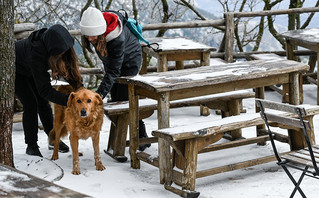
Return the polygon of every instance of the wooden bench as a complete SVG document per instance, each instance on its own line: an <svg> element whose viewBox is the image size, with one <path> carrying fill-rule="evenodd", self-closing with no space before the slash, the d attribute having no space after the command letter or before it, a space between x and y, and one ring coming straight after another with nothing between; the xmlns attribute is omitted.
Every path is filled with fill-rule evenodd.
<svg viewBox="0 0 319 198"><path fill-rule="evenodd" d="M193 123L189 125L168 128L156 130L152 132L152 135L166 141L173 149L173 156L165 155L166 159L160 159L152 157L151 161L149 155L143 152L137 154L139 159L155 166L159 166L159 164L165 164L164 167L159 167L161 173L165 174L165 188L184 197L190 196L195 197L199 195L199 193L195 191L195 179L223 172L231 171L273 161L275 160L274 155L253 159L247 161L230 164L205 170L197 171L197 158L199 153L213 151L235 147L262 142L269 140L269 136L265 131L261 136L223 143L212 144L220 140L224 132L259 125L263 125L264 123L259 113L251 113L249 114L243 114L219 119L211 122ZM313 116L319 113L319 106L302 105L306 109L308 117L303 118L312 124ZM304 147L305 143L301 140L302 143L291 142L288 136L275 133L274 139L285 143L296 144L300 147ZM172 186L172 182L182 187L182 190ZM311 137L314 143L314 132L310 131L309 137ZM162 150L167 150L168 149L159 147L159 157ZM164 160L165 163L159 163L159 160ZM289 117L291 114L287 114ZM178 169L182 171L181 173Z"/></svg>
<svg viewBox="0 0 319 198"><path fill-rule="evenodd" d="M110 132L108 144L107 149L103 151L120 162L125 162L127 159L124 154L125 154L125 147L129 145L129 141L126 141L127 135L127 131L129 120L129 104L127 100L123 102L113 102L105 104L104 111L112 123L110 128ZM190 106L197 106L203 104L212 109L219 109L222 113L222 117L226 117L230 115L235 115L240 114L241 106L242 99L255 97L255 93L250 90L242 90L238 91L233 91L225 93L220 94L216 94L179 100L171 101L170 104L170 108L174 108ZM144 119L150 117L157 108L157 101L150 99L139 99L139 113L140 119ZM140 139L139 143L141 144L152 143L157 142L157 138L152 137ZM238 136L241 136L241 132L236 133L237 132L232 132L233 138L238 138Z"/></svg>

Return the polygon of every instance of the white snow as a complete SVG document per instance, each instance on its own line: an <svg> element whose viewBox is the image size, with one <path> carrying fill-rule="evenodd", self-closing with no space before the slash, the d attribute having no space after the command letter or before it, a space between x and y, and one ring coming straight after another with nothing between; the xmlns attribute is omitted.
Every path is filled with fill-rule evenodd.
<svg viewBox="0 0 319 198"><path fill-rule="evenodd" d="M55 161L50 160L52 153L47 147L47 137L43 131L39 131L39 146L44 158L29 156L25 154L26 145L24 143L24 136L21 122L14 124L13 139L14 160L16 168L20 170L52 182L56 184L94 197L102 198L106 197L131 198L150 198L173 198L180 197L164 189L163 185L159 183L159 173L158 169L141 161L141 168L136 170L130 167L130 160L124 163L119 163L104 153L102 150L107 148L108 138L110 125L110 121L105 116L100 138L100 151L103 164L106 166L106 170L102 171L95 170L92 144L91 139L79 141L79 151L84 153L80 160L81 175L72 175L72 153L59 153L59 159ZM230 197L243 198L281 198L289 196L294 187L289 179L281 168L274 162L264 164L255 166L234 171L222 173L202 178L196 179L196 191L200 192L200 197L205 198L213 197L216 198L226 198ZM198 156L198 169L201 170L255 158L272 154L271 146L268 142L266 146L259 146L255 144L229 149L202 154ZM199 115L199 107L188 107L186 108L172 109L170 112L170 126L178 126L187 123L195 123L201 120L211 121L220 117L212 110L210 116L204 117ZM306 176L301 186L308 198L317 198L319 193L318 180L307 177ZM304 85L304 90L305 104L316 104L316 87L312 85ZM150 118L144 120L149 136L151 131L157 129L156 111ZM246 99L243 101L244 107L249 114L255 111L254 99ZM251 137L255 136L255 127L243 129L243 136L247 137ZM319 116L314 116L314 124L317 143L319 140ZM280 101L280 95L274 92L266 92L266 99ZM152 144L152 146L146 150L153 158L157 153L157 144ZM0 188L11 188L10 183L0 183ZM279 144L280 150L289 150L287 144ZM301 172L292 170L292 175L299 178ZM70 146L68 138L62 140ZM7 174L6 172L1 172L0 177ZM129 156L128 148L126 148L126 156ZM57 193L60 189L51 189ZM297 192L295 197L301 197ZM227 142L223 138L220 142Z"/></svg>

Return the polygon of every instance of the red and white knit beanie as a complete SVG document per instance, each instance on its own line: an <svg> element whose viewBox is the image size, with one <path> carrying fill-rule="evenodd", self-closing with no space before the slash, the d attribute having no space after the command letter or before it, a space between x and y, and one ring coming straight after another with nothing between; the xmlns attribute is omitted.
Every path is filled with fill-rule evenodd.
<svg viewBox="0 0 319 198"><path fill-rule="evenodd" d="M107 24L106 26L106 22L101 11L95 8L91 7L88 8L88 9L84 11L80 22L80 28L82 35L89 36L96 36L104 34L106 30Z"/></svg>

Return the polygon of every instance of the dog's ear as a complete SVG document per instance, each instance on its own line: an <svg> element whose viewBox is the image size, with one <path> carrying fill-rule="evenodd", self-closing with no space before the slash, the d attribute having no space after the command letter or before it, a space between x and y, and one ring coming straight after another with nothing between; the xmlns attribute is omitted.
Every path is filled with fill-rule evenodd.
<svg viewBox="0 0 319 198"><path fill-rule="evenodd" d="M100 95L96 93L95 94L96 99L97 97L98 105L103 105L103 101Z"/></svg>
<svg viewBox="0 0 319 198"><path fill-rule="evenodd" d="M71 92L68 99L67 106L68 107L70 107L72 105L72 101L74 98L74 92Z"/></svg>

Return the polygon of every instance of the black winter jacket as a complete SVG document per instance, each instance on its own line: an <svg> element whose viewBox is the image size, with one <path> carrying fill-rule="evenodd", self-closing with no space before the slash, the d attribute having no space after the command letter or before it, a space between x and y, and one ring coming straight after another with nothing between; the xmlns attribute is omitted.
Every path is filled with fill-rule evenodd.
<svg viewBox="0 0 319 198"><path fill-rule="evenodd" d="M68 50L73 47L74 39L64 27L60 25L52 25L49 29L45 28L35 31L27 38L16 42L15 44L16 52L16 72L24 76L33 77L38 90L40 95L44 98L54 103L65 106L67 105L68 95L62 93L57 91L51 86L51 82L50 75L48 71L50 68L48 64L48 60L50 56L57 55Z"/></svg>
<svg viewBox="0 0 319 198"><path fill-rule="evenodd" d="M104 66L105 74L101 83L97 91L103 98L105 97L112 87L117 77L122 76L132 76L137 75L141 67L142 55L142 49L138 39L130 30L126 25L126 20L123 15L118 12L112 11L106 11L111 12L115 14L119 17L119 22L121 20L122 30L121 34L117 37L107 42L107 46L108 56L104 57L96 50L99 57L102 61Z"/></svg>

